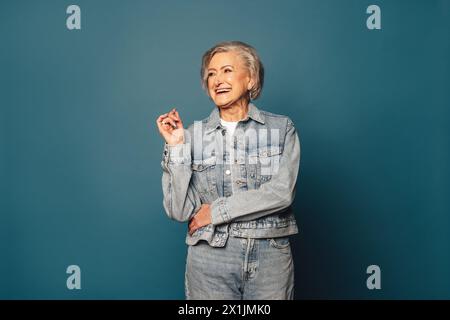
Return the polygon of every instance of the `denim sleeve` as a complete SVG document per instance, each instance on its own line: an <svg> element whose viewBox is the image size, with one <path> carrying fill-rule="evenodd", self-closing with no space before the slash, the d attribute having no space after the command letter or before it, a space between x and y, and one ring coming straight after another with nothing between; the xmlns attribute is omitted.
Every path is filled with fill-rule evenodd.
<svg viewBox="0 0 450 320"><path fill-rule="evenodd" d="M188 221L201 207L201 201L195 188L191 182L192 171L191 166L191 158L190 143L185 143L172 146L165 143L163 158L161 164L163 171L162 179L163 199L163 206L169 218L182 222Z"/></svg>
<svg viewBox="0 0 450 320"><path fill-rule="evenodd" d="M291 205L295 196L295 188L300 162L300 144L298 135L292 122L288 120L288 126L285 139L283 152L280 158L278 171L272 176L271 180L262 185L259 189L250 190L234 194L229 197L221 197L212 202L211 207L211 216L213 225L217 225L229 222L233 220L246 221L252 220L283 210Z"/></svg>

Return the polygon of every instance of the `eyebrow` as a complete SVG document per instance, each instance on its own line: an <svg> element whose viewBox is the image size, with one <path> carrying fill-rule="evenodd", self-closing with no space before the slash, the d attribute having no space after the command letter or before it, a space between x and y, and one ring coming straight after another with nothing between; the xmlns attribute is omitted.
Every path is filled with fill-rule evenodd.
<svg viewBox="0 0 450 320"><path fill-rule="evenodd" d="M221 69L222 69L226 67L228 67L235 68L231 65L225 65L220 68ZM212 70L216 70L213 68L208 68L208 71Z"/></svg>

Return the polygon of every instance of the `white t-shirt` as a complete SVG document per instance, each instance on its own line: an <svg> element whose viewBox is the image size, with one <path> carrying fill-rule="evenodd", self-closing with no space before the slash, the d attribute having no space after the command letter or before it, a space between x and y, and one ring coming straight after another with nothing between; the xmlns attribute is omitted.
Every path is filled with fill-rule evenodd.
<svg viewBox="0 0 450 320"><path fill-rule="evenodd" d="M239 121L226 121L221 118L220 120L221 124L225 127L227 132L230 136L230 137L232 136L237 125Z"/></svg>
<svg viewBox="0 0 450 320"><path fill-rule="evenodd" d="M239 121L226 121L221 118L220 119L221 125L225 127L226 128L227 136L227 147L230 153L230 162L233 163L233 160L235 156L234 151L232 140L232 137L236 127ZM233 180L233 176L232 171L228 170L226 171L230 171L231 177L232 182ZM232 188L232 192L234 193L233 183L231 184Z"/></svg>

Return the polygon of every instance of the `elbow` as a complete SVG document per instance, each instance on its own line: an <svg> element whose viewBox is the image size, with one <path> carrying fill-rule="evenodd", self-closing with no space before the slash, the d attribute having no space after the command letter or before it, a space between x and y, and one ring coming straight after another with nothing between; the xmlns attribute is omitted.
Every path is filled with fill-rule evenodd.
<svg viewBox="0 0 450 320"><path fill-rule="evenodd" d="M287 208L292 205L294 198L292 195L290 195L281 201L280 206L282 210Z"/></svg>
<svg viewBox="0 0 450 320"><path fill-rule="evenodd" d="M177 208L170 204L165 201L163 203L165 211L168 217L172 220L178 221L183 223L188 221L190 216L189 214L184 214L182 208Z"/></svg>
<svg viewBox="0 0 450 320"><path fill-rule="evenodd" d="M279 194L280 196L279 207L280 205L280 210L286 209L287 208L293 204L295 196L295 188L291 190L284 190Z"/></svg>

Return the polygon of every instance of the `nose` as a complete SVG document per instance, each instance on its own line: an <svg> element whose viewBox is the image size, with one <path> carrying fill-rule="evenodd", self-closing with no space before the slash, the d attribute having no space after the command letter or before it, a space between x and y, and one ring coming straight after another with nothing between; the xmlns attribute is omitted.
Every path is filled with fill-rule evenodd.
<svg viewBox="0 0 450 320"><path fill-rule="evenodd" d="M215 87L221 86L220 85L222 82L223 84L222 74L223 73L218 73L215 78L214 81L214 83Z"/></svg>

